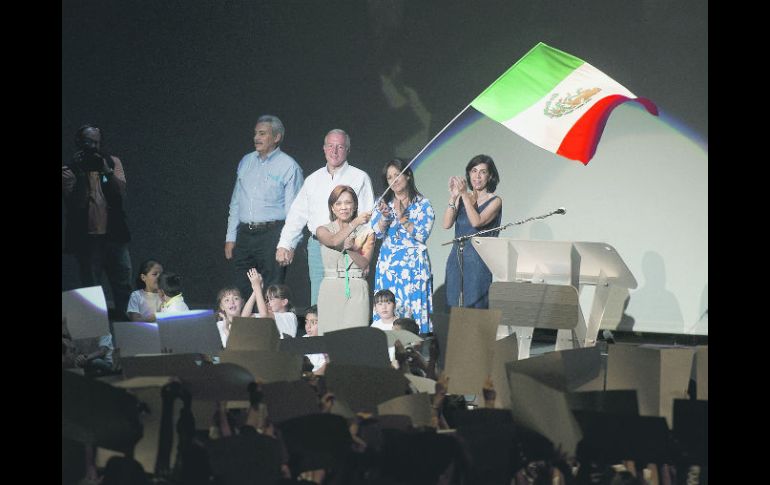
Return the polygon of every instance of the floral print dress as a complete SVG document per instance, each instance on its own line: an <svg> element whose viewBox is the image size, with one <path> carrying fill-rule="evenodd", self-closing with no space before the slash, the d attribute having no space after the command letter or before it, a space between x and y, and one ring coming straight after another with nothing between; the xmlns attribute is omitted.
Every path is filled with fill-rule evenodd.
<svg viewBox="0 0 770 485"><path fill-rule="evenodd" d="M428 199L418 195L407 208L409 221L415 225L410 232L397 219L393 219L385 232L379 230L379 221L382 217L381 213L375 209L371 224L377 239L385 239L378 254L374 283L376 292L387 288L394 293L396 300L396 316L413 318L419 326L422 334L433 331L429 316L432 312L432 274L426 243L432 229L435 218L435 213ZM374 310L373 321L380 319ZM393 201L388 204L393 212Z"/></svg>

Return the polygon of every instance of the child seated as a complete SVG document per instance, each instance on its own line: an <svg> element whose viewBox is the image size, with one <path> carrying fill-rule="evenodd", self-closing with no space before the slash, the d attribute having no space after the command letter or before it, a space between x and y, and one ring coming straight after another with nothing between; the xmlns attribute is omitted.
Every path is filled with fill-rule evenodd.
<svg viewBox="0 0 770 485"><path fill-rule="evenodd" d="M223 347L226 348L226 344L229 337L233 317L237 317L241 316L244 304L239 288L234 287L226 287L220 290L217 295L217 300L215 312L218 318L217 325L222 342Z"/></svg>
<svg viewBox="0 0 770 485"><path fill-rule="evenodd" d="M83 368L85 376L92 376L96 377L111 374L113 371L113 353L114 349L111 334L93 338L86 338L74 340L71 337L67 325L66 318L62 318L62 368Z"/></svg>
<svg viewBox="0 0 770 485"><path fill-rule="evenodd" d="M397 318L393 323L393 330L405 330L419 336L419 327L414 319L410 318Z"/></svg>
<svg viewBox="0 0 770 485"><path fill-rule="evenodd" d="M286 285L270 285L266 291L267 299L263 298L262 285L262 278L255 268L251 268L246 274L251 283L253 291L251 296L244 306L241 316L250 316L274 319L281 339L286 335L295 338L297 333L298 321L296 316L292 311L290 302L291 294L289 287ZM257 304L258 313L252 314L255 303Z"/></svg>
<svg viewBox="0 0 770 485"><path fill-rule="evenodd" d="M159 289L163 303L161 307L161 312L189 311L189 308L184 301L181 290L181 285L182 277L172 272L163 272L159 279Z"/></svg>
<svg viewBox="0 0 770 485"><path fill-rule="evenodd" d="M371 324L371 327L383 330L393 330L393 324L396 319L395 310L395 296L389 289L384 289L375 293L374 298L375 306L375 310L379 318Z"/></svg>
<svg viewBox="0 0 770 485"><path fill-rule="evenodd" d="M318 336L318 321L317 306L313 305L307 309L305 316L305 330L306 334L302 337L313 337ZM313 366L312 372L318 375L322 375L327 361L327 355L322 353L316 354L305 354L305 355Z"/></svg>
<svg viewBox="0 0 770 485"><path fill-rule="evenodd" d="M127 308L127 315L130 321L135 321L156 322L155 312L160 311L162 303L158 287L159 278L163 271L162 265L155 260L150 259L142 263L141 268L136 281L136 285L138 289L131 293Z"/></svg>

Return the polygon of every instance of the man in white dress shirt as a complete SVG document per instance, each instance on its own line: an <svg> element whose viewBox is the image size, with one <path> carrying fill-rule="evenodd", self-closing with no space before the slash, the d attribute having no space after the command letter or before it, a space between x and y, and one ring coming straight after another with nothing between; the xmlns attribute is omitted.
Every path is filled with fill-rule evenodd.
<svg viewBox="0 0 770 485"><path fill-rule="evenodd" d="M374 196L370 177L363 171L349 164L347 160L350 149L350 138L342 129L333 129L327 133L324 139L323 149L327 164L307 177L288 212L276 251L276 261L283 266L291 264L295 249L302 238L302 230L305 225L312 235L308 242L308 264L311 287L311 305L317 303L317 297L324 272L319 243L315 236L317 227L329 223L328 197L337 185L347 185L352 187L357 194L359 203L358 212L372 211L374 203Z"/></svg>

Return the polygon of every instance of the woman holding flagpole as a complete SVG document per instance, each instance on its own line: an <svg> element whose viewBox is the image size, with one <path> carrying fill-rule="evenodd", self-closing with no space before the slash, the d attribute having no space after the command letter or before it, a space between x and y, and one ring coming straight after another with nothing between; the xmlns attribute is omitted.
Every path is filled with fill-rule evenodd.
<svg viewBox="0 0 770 485"><path fill-rule="evenodd" d="M369 288L366 278L374 246L374 236L368 223L371 217L371 211L358 213L358 198L353 188L346 185L338 185L332 191L328 199L329 216L332 222L318 227L316 235L321 245L321 252L324 268L324 277L320 286L318 301L318 336L327 332L347 328L368 326Z"/></svg>
<svg viewBox="0 0 770 485"><path fill-rule="evenodd" d="M384 240L378 255L374 284L374 291L389 289L396 297L396 313L402 317L412 318L419 324L421 334L432 331L429 315L432 311L432 275L426 242L431 232L435 217L435 213L429 201L417 190L412 170L405 161L397 158L386 163L382 172L383 185L388 188L382 198L371 222L376 238ZM374 311L373 321L379 320L379 315Z"/></svg>
<svg viewBox="0 0 770 485"><path fill-rule="evenodd" d="M502 199L494 193L500 178L493 159L486 155L477 155L467 164L465 178L453 176L449 180L449 201L444 213L443 228L448 229L455 225L455 238L499 226L502 218ZM470 308L488 308L488 297L489 287L492 281L492 274L471 244L466 243L463 251L462 274L463 306ZM447 312L451 306L459 306L461 274L457 242L455 242L448 258L445 276L447 297ZM498 237L499 231L484 234L484 237Z"/></svg>

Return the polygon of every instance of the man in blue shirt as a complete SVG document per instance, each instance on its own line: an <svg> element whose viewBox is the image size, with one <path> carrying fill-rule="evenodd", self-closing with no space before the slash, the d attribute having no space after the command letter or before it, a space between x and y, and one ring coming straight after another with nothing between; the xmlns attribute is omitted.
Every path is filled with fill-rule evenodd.
<svg viewBox="0 0 770 485"><path fill-rule="evenodd" d="M236 183L231 197L225 246L225 258L233 260L236 272L236 283L244 299L248 299L252 290L246 274L249 268L256 267L266 285L284 283L286 269L275 260L274 253L289 209L304 181L301 168L293 158L281 151L279 147L284 137L284 126L280 119L271 115L263 115L258 118L254 131L254 144L256 151L243 156L238 166Z"/></svg>

